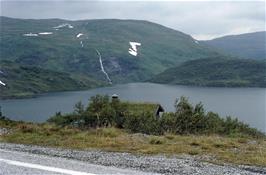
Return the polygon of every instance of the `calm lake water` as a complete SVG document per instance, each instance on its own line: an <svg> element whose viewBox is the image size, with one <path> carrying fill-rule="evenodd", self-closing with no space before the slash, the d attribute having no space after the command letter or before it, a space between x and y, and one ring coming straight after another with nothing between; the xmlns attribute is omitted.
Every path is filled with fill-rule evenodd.
<svg viewBox="0 0 266 175"><path fill-rule="evenodd" d="M98 94L106 94L111 95L115 93L119 95L120 99L129 101L152 102L159 103L168 111L174 111L174 103L175 99L183 95L188 97L191 102L195 104L201 101L204 105L206 110L216 112L223 116L227 116L230 115L238 118L238 119L247 123L251 126L259 129L262 131L266 132L266 88L216 88L194 87L171 85L166 85L147 83L131 83L129 84L118 85L111 87L100 88L84 91L61 92L45 94L36 98L26 99L0 100L0 104L2 107L2 112L11 119L38 122L43 122L58 111L65 113L73 111L73 107L76 102L81 101L85 104L87 104L90 97Z"/></svg>

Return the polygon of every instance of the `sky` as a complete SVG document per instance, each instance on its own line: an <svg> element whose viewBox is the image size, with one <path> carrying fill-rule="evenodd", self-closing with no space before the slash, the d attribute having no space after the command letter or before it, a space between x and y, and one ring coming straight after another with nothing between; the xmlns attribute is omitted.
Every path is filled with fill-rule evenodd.
<svg viewBox="0 0 266 175"><path fill-rule="evenodd" d="M19 18L31 18L35 19L58 18L74 20L85 19L108 19L112 18L123 19L133 19L146 20L164 25L191 35L196 39L201 40L206 40L227 35L246 33L266 30L265 29L265 1L180 1L141 1L137 0L133 1L126 1L122 0L116 1L106 1L66 0L47 0L43 1L37 0L32 1L18 0L0 0L1 6L1 16L5 16Z"/></svg>

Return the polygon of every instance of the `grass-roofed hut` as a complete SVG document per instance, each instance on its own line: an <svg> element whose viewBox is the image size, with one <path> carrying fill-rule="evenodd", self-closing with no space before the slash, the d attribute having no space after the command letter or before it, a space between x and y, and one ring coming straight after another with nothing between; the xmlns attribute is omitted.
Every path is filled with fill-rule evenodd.
<svg viewBox="0 0 266 175"><path fill-rule="evenodd" d="M125 106L127 110L127 112L138 113L144 113L149 112L154 113L154 114L158 119L164 111L165 111L163 107L159 104L153 103L135 102L122 102Z"/></svg>
<svg viewBox="0 0 266 175"><path fill-rule="evenodd" d="M163 107L159 104L155 103L139 102L119 102L122 103L124 107L125 107L127 112L132 113L145 113L149 112L150 113L154 113L154 114L158 119L164 111L165 111ZM110 97L112 97L112 101L120 101L119 98L120 97L116 94L114 94Z"/></svg>

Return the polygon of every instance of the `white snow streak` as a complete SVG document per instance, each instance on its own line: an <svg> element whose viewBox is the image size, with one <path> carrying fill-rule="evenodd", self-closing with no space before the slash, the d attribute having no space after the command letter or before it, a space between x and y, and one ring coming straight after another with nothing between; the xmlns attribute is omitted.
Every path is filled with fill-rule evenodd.
<svg viewBox="0 0 266 175"><path fill-rule="evenodd" d="M200 43L196 40L193 41L197 44L198 44Z"/></svg>
<svg viewBox="0 0 266 175"><path fill-rule="evenodd" d="M6 84L0 80L0 85L1 85L5 86Z"/></svg>
<svg viewBox="0 0 266 175"><path fill-rule="evenodd" d="M78 38L84 34L80 33L76 36Z"/></svg>
<svg viewBox="0 0 266 175"><path fill-rule="evenodd" d="M66 23L59 25L55 27L52 27L56 29L57 29L65 27L71 28L75 28L70 24Z"/></svg>
<svg viewBox="0 0 266 175"><path fill-rule="evenodd" d="M109 76L105 70L103 66L100 52L96 49L95 49L99 57L99 59L101 70L106 76L107 79L110 84L112 84L112 82L110 78L109 77Z"/></svg>
<svg viewBox="0 0 266 175"><path fill-rule="evenodd" d="M52 32L42 32L37 34L41 35L50 35L54 33Z"/></svg>
<svg viewBox="0 0 266 175"><path fill-rule="evenodd" d="M0 85L1 85L5 86L6 84L0 80ZM0 69L0 74L5 74L1 71Z"/></svg>
<svg viewBox="0 0 266 175"><path fill-rule="evenodd" d="M81 47L83 47L84 46L82 41L80 41Z"/></svg>
<svg viewBox="0 0 266 175"><path fill-rule="evenodd" d="M25 34L22 35L32 37L34 36L34 37L39 35L37 34L32 33L29 33Z"/></svg>
<svg viewBox="0 0 266 175"><path fill-rule="evenodd" d="M134 56L137 56L138 52L137 51L137 46L141 46L141 43L135 42L129 42L130 46L131 44L131 49L130 47L128 52L130 52L128 53Z"/></svg>

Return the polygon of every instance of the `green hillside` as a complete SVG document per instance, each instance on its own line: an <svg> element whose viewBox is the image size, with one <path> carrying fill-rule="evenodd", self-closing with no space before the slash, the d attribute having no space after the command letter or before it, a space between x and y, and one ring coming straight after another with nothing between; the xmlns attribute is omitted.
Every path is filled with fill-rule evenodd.
<svg viewBox="0 0 266 175"><path fill-rule="evenodd" d="M230 87L266 87L266 62L264 61L249 60L235 59L228 59L221 57L212 58L200 59L186 62L176 67L169 69L158 75L154 77L150 80L151 82L172 84L189 85L199 86Z"/></svg>
<svg viewBox="0 0 266 175"><path fill-rule="evenodd" d="M188 60L217 55L217 53L198 43L190 36L172 29L153 23L145 21L131 20L117 20L113 19L97 20L65 21L67 20L53 19L34 20L28 19L14 19L5 17L1 17L1 43L0 41L1 54L0 61L5 59L10 60L23 65L32 66L38 66L45 69L67 72L73 74L77 73L97 79L106 81L105 75L101 71L98 56L95 49L99 50L101 54L104 67L107 72L114 83L120 83L146 80L168 68ZM129 45L129 41L135 41L142 44L138 49L139 53L137 57L133 56L128 53ZM33 33L39 33L42 32L54 32L50 35L41 35L34 37L24 36L24 34ZM65 27L57 29L55 27L65 23L70 24L74 28ZM76 36L80 33L84 34L78 38ZM83 46L80 44L82 40Z"/></svg>
<svg viewBox="0 0 266 175"><path fill-rule="evenodd" d="M0 64L1 70L4 74L1 74L1 79L7 86L0 86L0 99L9 98L19 98L33 96L41 93L55 91L75 90L84 89L96 87L104 84L100 82L86 77L84 77L75 75L75 76L65 73L48 70L36 67L25 66L21 66L15 63L7 61L2 61Z"/></svg>
<svg viewBox="0 0 266 175"><path fill-rule="evenodd" d="M265 50L266 44L266 39L265 41L266 35L266 31L263 31L259 32L249 33L237 35L231 35L218 38L211 40L205 41L201 41L201 43L204 43L222 52L243 58L254 59L262 60L266 59L266 48Z"/></svg>
<svg viewBox="0 0 266 175"><path fill-rule="evenodd" d="M5 87L1 86L1 97L22 97L46 92L55 91L86 89L100 86L108 83L104 70L109 76L113 83L121 83L145 81L154 77L162 77L159 79L155 78L151 81L157 82L209 86L264 86L266 81L262 80L264 71L261 62L243 61L244 60L231 61L227 60L219 53L213 50L204 43L198 42L188 35L178 31L151 22L138 20L122 20L112 19L72 21L57 19L17 19L4 17L0 17L1 28L0 33L0 70L4 71L5 75L0 74L0 79L8 85ZM129 54L130 41L142 43L138 48L138 54L136 57ZM211 60L208 64L202 60L196 61L190 61L205 58L216 58L223 58L218 61ZM100 51L104 71L101 70L100 60L96 50ZM32 35L39 35L37 36L25 36L25 34ZM220 69L213 69L213 65ZM57 27L63 24L66 26Z"/></svg>

